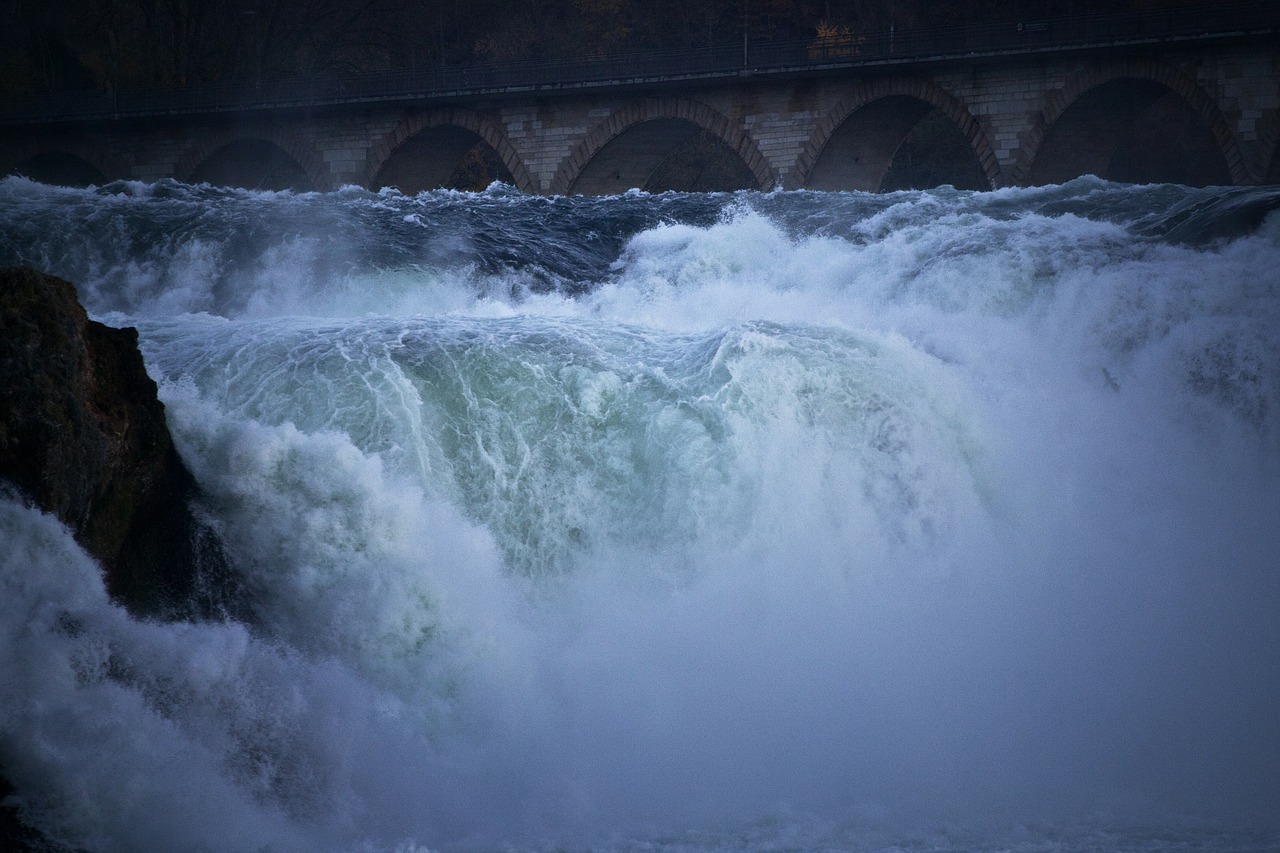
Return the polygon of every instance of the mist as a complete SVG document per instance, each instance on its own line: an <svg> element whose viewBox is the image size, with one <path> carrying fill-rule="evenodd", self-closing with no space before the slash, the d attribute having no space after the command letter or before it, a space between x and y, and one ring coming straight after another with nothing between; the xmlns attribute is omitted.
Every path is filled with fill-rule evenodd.
<svg viewBox="0 0 1280 853"><path fill-rule="evenodd" d="M1280 482L1275 214L1244 233L1202 241L1153 237L1153 222L1228 191L1131 187L1090 180L1061 187L989 193L657 195L551 201L507 194L256 194L181 187L111 197L117 212L62 257L94 313L136 326L178 445L202 487L202 503L252 596L250 624L135 623L105 597L93 565L51 520L4 502L3 764L40 827L71 844L106 850L152 846L378 850L1071 849L1084 847L1265 849L1279 829ZM54 257L53 225L94 193L44 189L7 233L9 255ZM605 248L558 239L597 226ZM569 249L549 257L535 233Z"/></svg>

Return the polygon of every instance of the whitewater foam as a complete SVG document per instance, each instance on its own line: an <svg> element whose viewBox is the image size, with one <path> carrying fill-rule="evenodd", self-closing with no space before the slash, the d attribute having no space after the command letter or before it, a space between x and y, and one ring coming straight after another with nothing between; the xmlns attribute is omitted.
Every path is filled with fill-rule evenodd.
<svg viewBox="0 0 1280 853"><path fill-rule="evenodd" d="M49 518L3 503L4 660L0 760L36 826L85 849L563 849L1061 849L1098 844L1145 849L1265 849L1277 832L1280 566L1280 438L1275 409L1280 382L1280 241L1268 191L1125 187L1098 181L993 193L634 195L610 199L533 199L497 187L484 194L249 194L165 183L58 192L0 181L6 260L57 259L96 315L136 326L180 448L252 597L253 626L135 623L106 600L94 567ZM1262 222L1238 234L1241 208Z"/></svg>

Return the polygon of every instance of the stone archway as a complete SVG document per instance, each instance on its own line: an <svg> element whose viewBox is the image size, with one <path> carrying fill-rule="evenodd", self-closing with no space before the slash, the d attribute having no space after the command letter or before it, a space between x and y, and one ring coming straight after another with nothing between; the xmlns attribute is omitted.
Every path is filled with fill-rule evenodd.
<svg viewBox="0 0 1280 853"><path fill-rule="evenodd" d="M409 194L435 188L482 189L495 179L508 183L525 192L536 192L536 188L517 152L495 122L479 114L465 110L441 110L416 115L402 121L370 149L366 170L366 185L373 190L392 185Z"/></svg>
<svg viewBox="0 0 1280 853"><path fill-rule="evenodd" d="M0 144L0 175L22 174L35 180L70 186L87 186L91 184L101 184L129 176L129 165L121 156L121 147L112 139L72 132L47 136L25 135L17 139L9 138Z"/></svg>
<svg viewBox="0 0 1280 853"><path fill-rule="evenodd" d="M207 183L248 189L309 191L328 189L331 182L313 151L286 134L270 132L260 133L223 133L192 147L174 174L186 183Z"/></svg>
<svg viewBox="0 0 1280 853"><path fill-rule="evenodd" d="M1093 67L1068 79L1062 88L1049 95L1038 119L1028 135L1016 172L1021 181L1032 185L1058 183L1086 174L1132 183L1168 182L1195 185L1250 183L1237 141L1217 107L1195 82L1165 64L1152 61L1134 61Z"/></svg>
<svg viewBox="0 0 1280 853"><path fill-rule="evenodd" d="M103 184L108 180L103 171L82 157L62 150L52 150L28 156L9 169L7 174L20 175L41 183L75 187L84 187Z"/></svg>
<svg viewBox="0 0 1280 853"><path fill-rule="evenodd" d="M1001 184L999 165L983 130L961 101L930 81L918 79L904 81L884 79L858 85L821 120L799 156L794 171L796 185L815 189L876 191L932 187L947 183L963 189L990 189Z"/></svg>
<svg viewBox="0 0 1280 853"><path fill-rule="evenodd" d="M409 195L438 188L480 191L496 180L514 185L514 178L491 146L471 131L451 124L443 124L421 130L398 146L385 160L368 186L374 190L392 186Z"/></svg>
<svg viewBox="0 0 1280 853"><path fill-rule="evenodd" d="M726 191L740 189L771 189L778 181L753 142L720 113L701 103L680 99L653 99L632 103L610 115L584 138L561 164L549 190L554 194L608 195L636 188L651 191Z"/></svg>

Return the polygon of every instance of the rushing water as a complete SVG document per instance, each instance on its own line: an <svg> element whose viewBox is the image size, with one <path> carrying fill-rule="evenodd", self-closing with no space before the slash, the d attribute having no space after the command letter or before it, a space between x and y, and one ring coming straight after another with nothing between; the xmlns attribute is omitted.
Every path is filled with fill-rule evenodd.
<svg viewBox="0 0 1280 853"><path fill-rule="evenodd" d="M980 193L653 195L545 199L494 187L484 194L256 193L165 183L61 190L11 178L0 183L0 263L26 263L73 280L93 317L136 327L182 454L203 488L203 507L242 574L254 617L248 623L137 623L105 597L97 569L56 522L12 501L0 503L0 760L28 819L57 840L89 850L1166 850L1260 850L1280 847L1280 212L1280 188L1133 187L1084 179L1059 187Z"/></svg>

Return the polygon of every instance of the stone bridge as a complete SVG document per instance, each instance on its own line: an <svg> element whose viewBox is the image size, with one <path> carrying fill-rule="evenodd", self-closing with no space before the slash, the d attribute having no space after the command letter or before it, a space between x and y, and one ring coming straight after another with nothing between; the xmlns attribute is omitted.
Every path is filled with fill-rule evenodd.
<svg viewBox="0 0 1280 853"><path fill-rule="evenodd" d="M49 182L85 185L116 179L151 181L164 178L266 189L328 190L345 185L413 191L441 187L475 188L498 179L535 194L609 194L637 188L653 191L797 188L876 191L947 184L972 189L1055 183L1088 173L1119 181L1225 185L1280 184L1280 29L1100 43L1051 50L946 52L899 61L871 62L854 47L842 59L794 66L745 67L710 74L609 81L598 85L496 86L471 90L233 109L167 109L48 118L0 117L0 174L18 173Z"/></svg>

